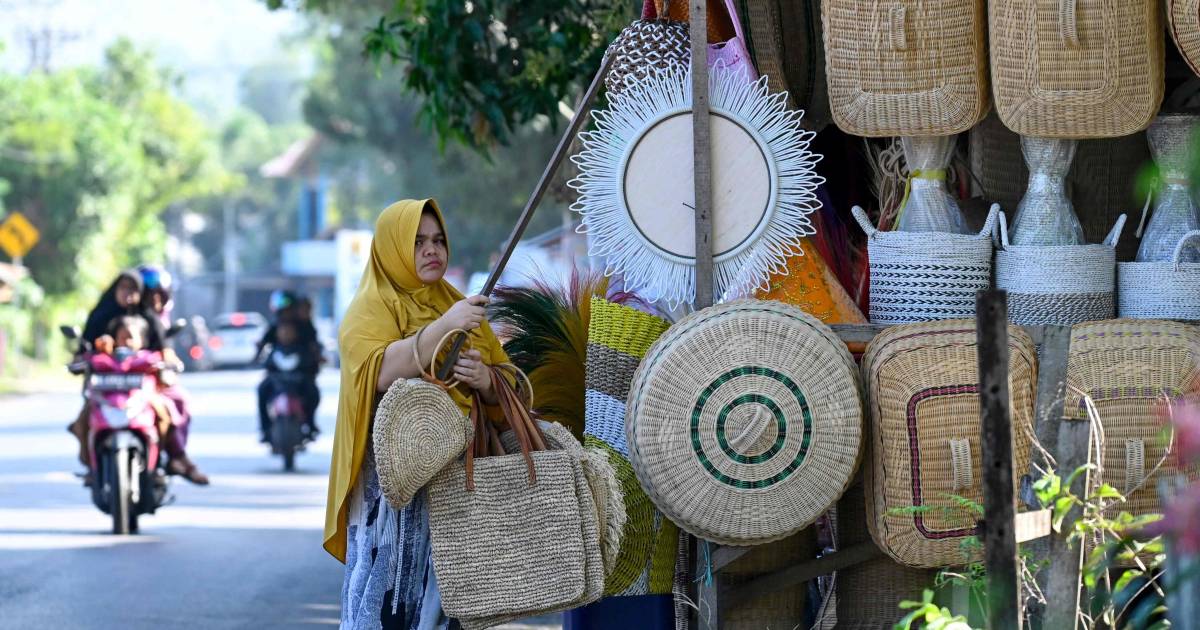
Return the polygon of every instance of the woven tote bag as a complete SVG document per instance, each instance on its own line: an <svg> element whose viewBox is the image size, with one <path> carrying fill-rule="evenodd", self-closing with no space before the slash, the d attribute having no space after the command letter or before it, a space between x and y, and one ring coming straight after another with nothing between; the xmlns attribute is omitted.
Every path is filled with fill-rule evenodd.
<svg viewBox="0 0 1200 630"><path fill-rule="evenodd" d="M1168 19L1169 30L1174 41L1182 56L1194 73L1200 74L1200 27L1200 0L1166 0L1166 11Z"/></svg>
<svg viewBox="0 0 1200 630"><path fill-rule="evenodd" d="M980 0L900 0L889 2L864 2L860 0L825 0L821 3L829 97L834 120L843 131L854 135L875 137L949 135L965 132L982 119L989 109L984 2Z"/></svg>
<svg viewBox="0 0 1200 630"><path fill-rule="evenodd" d="M464 459L446 466L428 485L432 557L446 614L461 621L465 628L486 628L506 620L577 607L599 599L603 591L604 571L594 502L579 458L568 451L547 449L546 439L529 415L530 400L522 401L496 367L492 368L492 382L508 424L520 445L519 453L506 454L501 439L483 413L483 403L476 391L471 415L473 434Z"/></svg>
<svg viewBox="0 0 1200 630"><path fill-rule="evenodd" d="M975 320L952 320L891 327L874 337L861 362L868 399L870 458L864 472L867 522L874 542L897 562L914 567L934 568L966 563L979 558L967 556L959 543L975 534L976 514L958 507L953 497L963 497L982 504L981 426ZM1029 468L1037 375L1036 353L1031 338L1018 326L1009 326L1011 408L1014 470L1023 471ZM1019 478L1014 479L1014 493L1019 489Z"/></svg>
<svg viewBox="0 0 1200 630"><path fill-rule="evenodd" d="M982 230L977 234L969 235L934 232L879 231L871 222L862 208L855 206L851 212L867 235L870 278L869 319L876 324L897 324L975 316L975 298L977 291L988 288L991 280L993 241L993 232L999 216L999 206L993 205Z"/></svg>
<svg viewBox="0 0 1200 630"><path fill-rule="evenodd" d="M993 0L988 3L992 77L997 111L1007 127L1022 135L1061 138L1094 138L1127 136L1146 128L1160 108L1164 92L1164 42L1160 0Z"/></svg>
<svg viewBox="0 0 1200 630"><path fill-rule="evenodd" d="M605 596L671 594L676 560L678 531L674 524L662 517L640 485L629 461L625 437L625 408L632 377L646 351L670 325L665 320L594 296L591 301L585 376L585 448L589 455L604 458L614 470L622 492L626 519L615 566L607 573Z"/></svg>
<svg viewBox="0 0 1200 630"><path fill-rule="evenodd" d="M1116 246L1125 222L1125 215L1121 215L1102 244L1055 246L1016 246L1009 244L1005 218L1001 212L1000 226L1001 248L996 254L996 287L1008 291L1008 315L1012 323L1022 325L1070 325L1082 322L1112 318L1115 312Z"/></svg>
<svg viewBox="0 0 1200 630"><path fill-rule="evenodd" d="M1181 263L1180 257L1185 247L1192 246L1200 248L1200 231L1190 231L1177 243L1172 263L1147 263L1129 262L1117 264L1118 290L1118 315L1125 318L1200 321L1200 263Z"/></svg>
<svg viewBox="0 0 1200 630"><path fill-rule="evenodd" d="M827 325L796 307L770 301L740 300L700 310L677 322L651 347L634 377L627 406L626 435L634 471L657 508L680 527L703 539L727 545L756 545L783 539L808 526L840 497L856 471L861 445L862 416L854 358Z"/></svg>
<svg viewBox="0 0 1200 630"><path fill-rule="evenodd" d="M1158 495L1158 480L1177 472L1175 457L1167 453L1168 442L1162 434L1169 402L1195 397L1200 391L1200 329L1193 325L1165 321L1121 319L1075 325L1072 329L1064 413L1069 421L1089 421L1089 405L1098 421L1102 453L1099 474L1093 474L1093 483L1107 483L1125 495L1127 500L1113 507L1113 511L1126 511L1136 516L1161 511Z"/></svg>
<svg viewBox="0 0 1200 630"><path fill-rule="evenodd" d="M417 351L423 328L415 334L414 363L421 368L423 378L401 379L394 382L380 401L373 421L372 444L382 493L392 507L399 510L409 503L419 490L447 465L460 456L466 448L470 435L470 423L443 388L433 383L434 368L432 361L427 374ZM451 331L447 336L453 335L461 331Z"/></svg>

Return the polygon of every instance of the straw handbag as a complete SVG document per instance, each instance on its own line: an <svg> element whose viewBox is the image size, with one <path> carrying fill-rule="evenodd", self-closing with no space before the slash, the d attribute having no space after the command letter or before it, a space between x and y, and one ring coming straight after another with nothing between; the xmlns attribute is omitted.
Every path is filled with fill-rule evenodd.
<svg viewBox="0 0 1200 630"><path fill-rule="evenodd" d="M671 593L676 560L678 533L677 527L658 512L640 485L629 461L625 437L626 401L633 375L646 351L670 325L664 319L593 296L590 306L586 368L585 449L589 455L603 457L614 470L622 491L624 508L627 517L621 534L619 552L615 566L607 573L605 596L657 594Z"/></svg>
<svg viewBox="0 0 1200 630"><path fill-rule="evenodd" d="M373 423L372 444L382 493L392 507L399 510L409 503L419 490L447 465L462 454L466 447L471 430L467 420L445 390L433 382L433 367L426 373L417 351L424 328L416 332L413 346L414 362L422 371L422 378L395 380L379 403ZM456 330L446 333L448 337L463 331Z"/></svg>
<svg viewBox="0 0 1200 630"><path fill-rule="evenodd" d="M634 470L653 503L678 526L708 541L741 546L762 544L789 537L815 521L841 495L856 471L861 446L862 414L855 361L845 346L825 324L796 307L769 301L739 300L703 309L677 322L648 351L632 382L627 407L626 435Z"/></svg>
<svg viewBox="0 0 1200 630"><path fill-rule="evenodd" d="M1118 286L1118 313L1120 317L1144 319L1163 319L1200 321L1200 263L1180 263L1180 257L1186 246L1200 247L1200 231L1190 231L1177 244L1171 263L1146 263L1130 262L1117 264Z"/></svg>
<svg viewBox="0 0 1200 630"><path fill-rule="evenodd" d="M853 215L868 237L868 251L870 271L870 321L877 324L896 324L975 316L975 292L989 287L992 267L992 234L999 215L999 207L993 204L981 232L969 235L935 232L880 231L871 222L862 208L854 206Z"/></svg>
<svg viewBox="0 0 1200 630"><path fill-rule="evenodd" d="M1200 74L1200 28L1200 0L1166 0L1168 22L1171 35L1182 56L1194 73Z"/></svg>
<svg viewBox="0 0 1200 630"><path fill-rule="evenodd" d="M484 417L483 403L476 391L471 412L473 435L464 459L448 466L429 483L430 534L433 562L440 587L444 611L469 629L490 627L509 620L572 608L598 600L603 590L604 572L594 500L579 458L567 450L547 450L547 440L528 414L532 399L521 400L498 367L492 367L492 385L520 450L508 455L491 422Z"/></svg>
<svg viewBox="0 0 1200 630"><path fill-rule="evenodd" d="M982 503L981 428L975 321L953 320L891 327L873 338L861 363L867 390L871 457L864 474L867 522L873 539L888 555L904 565L930 568L961 564L977 559L964 553L961 540L975 535L977 514L958 506L955 496ZM1037 372L1036 355L1032 339L1019 327L1009 326L1009 364L1014 470L1023 471L1029 467Z"/></svg>
<svg viewBox="0 0 1200 630"><path fill-rule="evenodd" d="M871 137L949 135L966 131L982 119L989 110L984 1L972 0L865 2L860 0L824 0L821 7L830 104L836 124L846 133Z"/></svg>
<svg viewBox="0 0 1200 630"><path fill-rule="evenodd" d="M1081 322L1111 318L1115 312L1115 278L1116 258L1115 249L1125 222L1125 215L1120 215L1105 241L1099 244L1052 246L1016 246L1009 243L1005 217L1001 212L1000 226L1001 248L996 255L996 287L1008 291L1008 312L1011 323L1022 325L1070 325Z"/></svg>
<svg viewBox="0 0 1200 630"><path fill-rule="evenodd" d="M1072 329L1064 413L1069 421L1098 421L1095 434L1102 452L1098 474L1093 474L1093 484L1107 483L1126 496L1126 501L1113 506L1113 510L1139 515L1159 512L1158 480L1174 474L1177 469L1175 457L1167 451L1171 441L1164 435L1164 424L1170 404L1184 398L1194 398L1200 391L1200 329L1192 325L1156 320L1134 320L1123 319L1075 325Z"/></svg>
<svg viewBox="0 0 1200 630"><path fill-rule="evenodd" d="M1146 128L1157 113L1164 94L1164 42L1160 0L993 0L988 3L992 77L997 110L1005 125L1021 135L1062 138L1093 138L1126 136Z"/></svg>

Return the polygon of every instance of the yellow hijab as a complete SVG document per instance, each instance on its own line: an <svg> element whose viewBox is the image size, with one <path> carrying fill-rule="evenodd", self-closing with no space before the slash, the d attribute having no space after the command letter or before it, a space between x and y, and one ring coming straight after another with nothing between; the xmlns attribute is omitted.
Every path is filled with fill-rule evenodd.
<svg viewBox="0 0 1200 630"><path fill-rule="evenodd" d="M341 361L341 385L328 492L324 548L340 561L345 562L348 498L356 482L367 446L377 395L377 384L385 350L394 341L412 336L419 329L437 319L464 296L443 279L428 285L421 283L415 267L415 240L423 210L431 210L445 231L445 223L435 200L401 200L386 208L378 219L368 262L356 294L342 320L339 331L339 349ZM501 346L486 322L470 338L471 347L481 352L484 362L491 365L509 362ZM470 400L466 391L456 388L449 393L465 414L470 410Z"/></svg>

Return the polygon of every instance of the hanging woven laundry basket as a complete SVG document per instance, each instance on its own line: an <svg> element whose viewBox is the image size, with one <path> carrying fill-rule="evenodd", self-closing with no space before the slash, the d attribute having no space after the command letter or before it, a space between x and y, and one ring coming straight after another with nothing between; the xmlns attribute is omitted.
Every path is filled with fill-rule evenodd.
<svg viewBox="0 0 1200 630"><path fill-rule="evenodd" d="M1070 325L1082 322L1113 318L1115 311L1116 246L1126 219L1125 215L1120 215L1102 244L1054 246L1017 246L1009 244L1006 220L1002 212L1000 220L1001 249L996 252L996 287L1008 291L1008 312L1010 322L1021 325Z"/></svg>
<svg viewBox="0 0 1200 630"><path fill-rule="evenodd" d="M1180 257L1186 246L1200 247L1200 231L1191 231L1180 240L1176 247L1172 262L1166 263L1142 262L1127 262L1117 264L1118 288L1118 313L1120 317L1143 319L1159 319L1200 321L1200 263L1180 263Z"/></svg>
<svg viewBox="0 0 1200 630"><path fill-rule="evenodd" d="M869 417L870 460L864 471L867 522L873 539L893 559L908 566L931 568L962 564L978 559L978 553L967 554L960 543L975 534L978 515L959 506L955 496L982 503L981 425L975 320L954 320L897 326L886 329L872 340L862 361ZM1029 469L1037 374L1036 354L1032 340L1020 327L1009 325L1010 408L1013 427L1013 470ZM1021 481L1015 477L1014 492Z"/></svg>
<svg viewBox="0 0 1200 630"><path fill-rule="evenodd" d="M1102 449L1101 466L1091 480L1094 486L1106 482L1125 496L1126 501L1115 505L1108 516L1114 517L1119 510L1137 516L1161 512L1157 482L1176 473L1178 469L1174 454L1168 454L1169 439L1163 435L1170 405L1186 399L1195 400L1200 391L1200 329L1193 325L1157 320L1121 319L1074 325L1071 335L1064 414L1068 421L1098 421L1099 426L1094 433Z"/></svg>
<svg viewBox="0 0 1200 630"><path fill-rule="evenodd" d="M865 2L858 0L825 0L821 3L829 97L834 120L845 133L869 137L947 135L965 132L982 119L989 109L987 50L983 0L968 0Z"/></svg>
<svg viewBox="0 0 1200 630"><path fill-rule="evenodd" d="M706 540L729 545L755 545L782 539L808 526L842 494L857 466L861 441L862 416L854 358L828 326L798 308L777 302L740 300L704 309L677 322L647 353L630 388L626 430L632 464L646 492L665 515L682 528Z"/></svg>
<svg viewBox="0 0 1200 630"><path fill-rule="evenodd" d="M669 326L669 322L627 306L615 304L594 296L591 300L585 375L585 448L589 456L604 457L615 472L622 494L626 517L620 537L620 546L615 563L606 574L605 596L671 594L679 529L658 512L640 485L629 461L625 438L625 413L630 384L639 363L649 347Z"/></svg>
<svg viewBox="0 0 1200 630"><path fill-rule="evenodd" d="M999 214L999 207L993 204L983 228L978 234L970 235L934 232L879 231L871 222L862 208L854 206L853 215L867 235L870 277L870 319L872 323L888 325L975 316L976 292L989 287L992 267L993 233Z"/></svg>
<svg viewBox="0 0 1200 630"><path fill-rule="evenodd" d="M1200 74L1200 27L1200 0L1166 0L1166 11L1170 33L1179 51L1194 73Z"/></svg>
<svg viewBox="0 0 1200 630"><path fill-rule="evenodd" d="M1059 138L1101 138L1127 136L1146 128L1158 111L1164 95L1164 41L1159 0L991 0L988 4L992 78L997 110L1005 125L1020 135Z"/></svg>

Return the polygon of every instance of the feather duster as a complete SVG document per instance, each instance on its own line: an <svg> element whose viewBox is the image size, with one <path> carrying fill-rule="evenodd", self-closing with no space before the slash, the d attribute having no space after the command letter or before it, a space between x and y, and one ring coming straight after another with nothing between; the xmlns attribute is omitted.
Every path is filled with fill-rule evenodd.
<svg viewBox="0 0 1200 630"><path fill-rule="evenodd" d="M638 301L631 293L608 294L609 280L600 274L584 272L574 269L566 286L554 287L541 280L533 280L531 287L497 287L492 293L489 315L510 359L529 376L535 394L535 410L541 418L567 426L576 438L582 440L585 414L585 377L587 333L590 316L590 299L595 295L619 303Z"/></svg>

